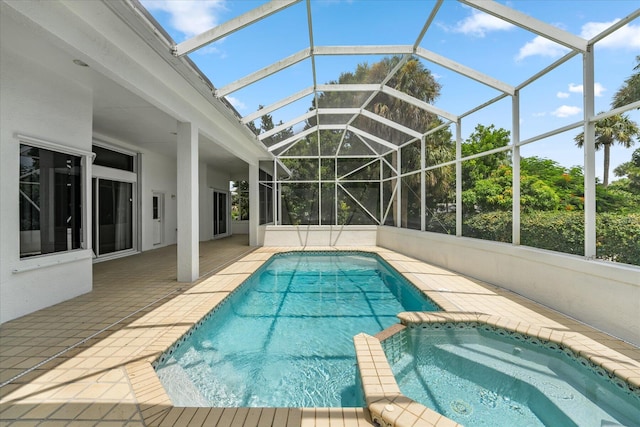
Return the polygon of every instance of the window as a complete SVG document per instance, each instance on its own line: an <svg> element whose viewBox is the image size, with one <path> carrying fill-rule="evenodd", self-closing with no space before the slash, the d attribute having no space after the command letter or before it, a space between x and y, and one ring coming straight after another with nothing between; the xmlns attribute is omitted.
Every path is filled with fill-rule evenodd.
<svg viewBox="0 0 640 427"><path fill-rule="evenodd" d="M249 185L248 181L232 181L232 220L245 221L249 220Z"/></svg>
<svg viewBox="0 0 640 427"><path fill-rule="evenodd" d="M260 187L259 185L259 225L273 223L273 190L274 186L273 181L273 177L265 171L261 170L260 169L259 174Z"/></svg>
<svg viewBox="0 0 640 427"><path fill-rule="evenodd" d="M224 192L213 191L213 233L214 237L225 235L228 233L227 228L228 211L227 204L228 194Z"/></svg>
<svg viewBox="0 0 640 427"><path fill-rule="evenodd" d="M134 156L124 153L108 149L94 144L92 150L96 156L93 163L94 165L107 167L132 172L134 172Z"/></svg>
<svg viewBox="0 0 640 427"><path fill-rule="evenodd" d="M20 216L20 258L65 251L81 248L82 238L82 176L81 157L23 144L20 144L20 153L19 204Z"/></svg>

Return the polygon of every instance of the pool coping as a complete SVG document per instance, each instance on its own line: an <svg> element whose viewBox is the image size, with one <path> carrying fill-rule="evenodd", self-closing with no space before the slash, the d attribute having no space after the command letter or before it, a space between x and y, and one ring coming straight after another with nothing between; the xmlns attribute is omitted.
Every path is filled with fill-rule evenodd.
<svg viewBox="0 0 640 427"><path fill-rule="evenodd" d="M373 337L358 333L354 339L359 366L361 357L365 365L373 363L376 373L378 366L384 375L375 375L364 366L366 377L361 377L369 414L361 412L363 408L197 408L174 407L152 366L156 360L230 296L251 275L276 254L291 252L332 252L341 251L373 253L379 255L401 275L440 307L444 311L425 313L399 313L402 323L437 321L477 321L485 318L489 324L524 333L536 333L541 339L556 340L560 343L569 342L576 347L577 353L588 355L588 359L633 385L640 386L640 363L575 331L564 332L529 323L521 322L506 316L498 316L476 311L464 311L464 305L452 298L450 286L442 288L442 283L426 283L421 280L420 273L402 267L407 263L417 262L439 271L446 271L392 251L377 247L352 247L272 248L257 249L251 256L261 255L259 261L252 262L249 269L245 264L241 270L236 271L232 265L195 285L180 296L184 298L202 298L202 302L195 308L184 314L181 322L163 333L144 350L146 357L126 365L127 374L145 424L150 425L174 425L187 413L190 420L202 420L203 425L227 422L231 424L236 412L243 411L255 417L265 416L271 420L276 420L280 412L287 411L283 425L295 425L312 411L330 411L334 409L341 409L343 413L353 410L352 417L370 425L369 416L374 423L385 422L384 426L416 427L423 426L454 426L458 424L436 412L416 403L400 394L394 379L389 378L390 368L380 345L380 338L403 325L395 325ZM455 273L447 272L450 276L464 277ZM391 405L394 409L390 411L386 405ZM436 275L448 276L437 271Z"/></svg>
<svg viewBox="0 0 640 427"><path fill-rule="evenodd" d="M568 349L577 356L585 358L595 366L604 369L611 379L615 377L623 381L629 387L628 391L640 398L640 390L635 371L629 369L628 361L616 357L610 352L607 357L603 355L606 347L589 338L570 332L561 332L546 328L522 323L514 324L511 319L499 316L479 313L412 312L398 313L401 324L390 327L375 336L371 336L363 333L355 336L354 341L361 380L367 405L374 423L382 427L410 427L419 425L448 426L456 426L460 424L409 398L401 392L382 346L382 342L409 327L417 327L427 324L444 324L452 326L456 324L472 324L488 326L500 330L536 338L545 344L556 344L560 350Z"/></svg>

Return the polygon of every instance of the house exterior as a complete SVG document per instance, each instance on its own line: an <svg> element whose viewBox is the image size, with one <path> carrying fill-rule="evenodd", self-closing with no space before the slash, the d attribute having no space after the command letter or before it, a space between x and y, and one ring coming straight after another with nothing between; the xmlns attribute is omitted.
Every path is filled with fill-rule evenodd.
<svg viewBox="0 0 640 427"><path fill-rule="evenodd" d="M229 180L250 180L257 185L259 161L272 158L245 125L241 124L231 107L213 96L209 82L186 60L175 58L144 16L124 2L6 2L1 3L1 174L0 323L92 290L92 264L104 260L177 243L179 263L178 280L190 282L198 278L198 242L231 234ZM251 243L256 244L257 206L249 222Z"/></svg>

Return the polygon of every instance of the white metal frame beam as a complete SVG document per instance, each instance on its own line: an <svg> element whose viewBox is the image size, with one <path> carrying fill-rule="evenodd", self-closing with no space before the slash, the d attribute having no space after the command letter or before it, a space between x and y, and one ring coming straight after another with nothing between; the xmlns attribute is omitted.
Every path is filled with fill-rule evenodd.
<svg viewBox="0 0 640 427"><path fill-rule="evenodd" d="M631 22L640 16L640 7L626 17L616 22L605 30L598 34L588 41L589 44L592 45L600 40L601 40Z"/></svg>
<svg viewBox="0 0 640 427"><path fill-rule="evenodd" d="M346 174L341 176L337 176L337 170L336 173L336 180L339 181L351 181L347 178L352 175L369 166L374 163L379 162L379 158L375 157L369 161L359 167L355 169L354 169Z"/></svg>
<svg viewBox="0 0 640 427"><path fill-rule="evenodd" d="M390 149L397 150L398 146L374 135L372 135L362 130L351 125L341 124L333 125L335 124L326 124L322 125L317 125L303 131L293 136L268 147L268 151L272 152L280 148L298 141L317 130L339 130L350 131L357 135L371 140Z"/></svg>
<svg viewBox="0 0 640 427"><path fill-rule="evenodd" d="M434 5L428 18L413 46L414 50L419 46L423 39L428 29L431 25L435 18L444 0L437 0L436 4Z"/></svg>
<svg viewBox="0 0 640 427"><path fill-rule="evenodd" d="M318 92L371 92L378 90L380 86L379 84L321 84L317 86Z"/></svg>
<svg viewBox="0 0 640 427"><path fill-rule="evenodd" d="M234 19L228 21L176 45L173 50L174 56L183 56L237 31L295 4L302 0L273 0L254 9Z"/></svg>
<svg viewBox="0 0 640 427"><path fill-rule="evenodd" d="M367 110L361 110L360 113L361 115L366 117L397 130L414 138L419 138L423 135L421 133L397 123L391 120L387 119L372 112Z"/></svg>
<svg viewBox="0 0 640 427"><path fill-rule="evenodd" d="M460 2L514 25L532 32L545 38L553 41L573 50L577 50L581 52L586 52L588 42L584 39L520 12L491 0L459 0Z"/></svg>
<svg viewBox="0 0 640 427"><path fill-rule="evenodd" d="M311 49L307 48L279 61L275 62L264 68L231 83L216 91L215 95L218 97L222 97L234 92L287 68L311 57Z"/></svg>
<svg viewBox="0 0 640 427"><path fill-rule="evenodd" d="M443 66L443 67L500 91L510 95L513 95L515 91L514 87L499 80L484 74L473 69L451 60L445 57L417 46L416 51L416 55L436 64Z"/></svg>
<svg viewBox="0 0 640 427"><path fill-rule="evenodd" d="M258 137L261 141L274 135L296 124L307 120L314 116L331 115L362 115L382 124L388 126L413 138L420 138L424 135L420 133L369 111L358 108L323 108L310 111L270 130L260 134ZM386 142L382 145L395 149L399 147L384 140L383 140L379 139ZM347 124L338 124L340 129L345 128ZM358 129L351 125L350 128ZM371 139L379 143L379 141ZM331 124L326 125L331 127ZM362 132L365 132L357 129Z"/></svg>
<svg viewBox="0 0 640 427"><path fill-rule="evenodd" d="M261 133L258 137L261 141L299 123L309 119L311 117L316 115L313 111L310 111L289 121L280 125L276 126L272 129L263 133Z"/></svg>
<svg viewBox="0 0 640 427"><path fill-rule="evenodd" d="M291 137L272 145L268 147L268 151L271 152L275 151L277 149L296 142L302 139L306 136L310 134L316 129L311 128L303 131Z"/></svg>
<svg viewBox="0 0 640 427"><path fill-rule="evenodd" d="M301 132L293 136L268 147L268 151L271 152L286 145L294 143L302 139L317 130L344 130L348 126L344 125L317 125Z"/></svg>
<svg viewBox="0 0 640 427"><path fill-rule="evenodd" d="M336 186L341 188L343 192L344 192L355 202L359 205L359 207L375 221L380 225L381 224L380 220L365 207L358 199L354 196L339 182L338 181Z"/></svg>
<svg viewBox="0 0 640 427"><path fill-rule="evenodd" d="M352 132L355 134L367 139L369 139L375 142L388 148L396 150L398 148L397 145L391 143L385 140L374 135L368 133L362 130L351 125L347 125L345 129Z"/></svg>
<svg viewBox="0 0 640 427"><path fill-rule="evenodd" d="M309 87L302 90L270 105L256 111L242 118L242 123L246 124L274 111L299 100L305 97L314 93L313 87Z"/></svg>
<svg viewBox="0 0 640 427"><path fill-rule="evenodd" d="M388 86L384 86L382 89L382 92L395 97L401 100L445 118L451 121L456 122L457 120L457 116L438 108L418 99L408 95L403 92L399 91Z"/></svg>
<svg viewBox="0 0 640 427"><path fill-rule="evenodd" d="M252 113L247 115L242 118L242 123L246 124L283 107L299 100L314 93L314 87L311 86L287 97L268 106L262 108ZM316 86L316 92L324 92L339 91L346 92L353 91L357 92L361 91L365 92L376 91L380 86L376 84L321 84Z"/></svg>
<svg viewBox="0 0 640 427"><path fill-rule="evenodd" d="M317 111L319 115L347 115L356 114L360 112L360 108L351 107L353 108L318 108L313 111Z"/></svg>
<svg viewBox="0 0 640 427"><path fill-rule="evenodd" d="M359 135L355 135L371 152L371 153L377 157L379 157L381 154L376 151L371 145L368 141L366 141L363 137ZM339 150L336 151L336 156L338 156Z"/></svg>
<svg viewBox="0 0 640 427"><path fill-rule="evenodd" d="M339 46L316 46L313 50L313 54L321 56L342 55L403 55L407 54L409 55L413 53L413 47L410 45L370 45L362 46L356 45L354 46L343 45Z"/></svg>

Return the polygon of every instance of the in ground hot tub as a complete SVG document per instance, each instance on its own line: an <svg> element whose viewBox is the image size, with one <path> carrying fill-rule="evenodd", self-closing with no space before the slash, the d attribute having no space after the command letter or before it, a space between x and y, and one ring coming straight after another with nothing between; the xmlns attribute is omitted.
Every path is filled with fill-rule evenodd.
<svg viewBox="0 0 640 427"><path fill-rule="evenodd" d="M478 322L412 323L381 342L401 394L467 427L480 426L587 426L640 426L640 390L598 366L565 345Z"/></svg>

